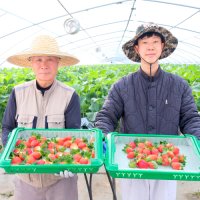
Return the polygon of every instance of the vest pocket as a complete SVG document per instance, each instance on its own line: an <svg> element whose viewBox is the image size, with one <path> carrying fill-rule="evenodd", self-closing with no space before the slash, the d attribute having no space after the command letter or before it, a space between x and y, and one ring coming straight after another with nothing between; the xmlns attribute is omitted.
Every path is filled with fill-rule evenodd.
<svg viewBox="0 0 200 200"><path fill-rule="evenodd" d="M65 126L65 119L64 115L48 115L47 118L48 128L64 128Z"/></svg>
<svg viewBox="0 0 200 200"><path fill-rule="evenodd" d="M33 126L34 116L32 115L18 115L17 121L18 125L18 127L32 128Z"/></svg>

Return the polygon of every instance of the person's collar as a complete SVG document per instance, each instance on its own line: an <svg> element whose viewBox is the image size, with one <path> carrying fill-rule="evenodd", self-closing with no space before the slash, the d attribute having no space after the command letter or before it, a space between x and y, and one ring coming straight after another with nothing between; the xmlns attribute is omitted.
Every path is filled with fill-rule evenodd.
<svg viewBox="0 0 200 200"><path fill-rule="evenodd" d="M161 75L162 70L161 69L159 65L157 72L156 70L156 74L152 77L152 81L156 81L158 78L159 80L159 78ZM141 67L140 68L139 72L141 76L145 79L149 81L151 81L151 77L144 72Z"/></svg>

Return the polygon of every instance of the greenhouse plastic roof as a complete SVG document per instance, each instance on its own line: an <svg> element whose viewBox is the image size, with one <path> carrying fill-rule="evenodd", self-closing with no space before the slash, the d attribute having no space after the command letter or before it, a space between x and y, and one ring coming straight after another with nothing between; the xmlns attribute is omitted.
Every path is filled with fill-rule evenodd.
<svg viewBox="0 0 200 200"><path fill-rule="evenodd" d="M153 22L170 30L174 36L178 38L179 42L178 47L172 55L165 59L160 60L160 63L188 64L189 63L200 64L200 1L198 0L121 0L28 0L0 0L0 23L1 27L0 36L0 62L2 67L7 67L11 65L6 62L6 58L11 55L26 50L30 47L32 41L35 36L46 34L54 36L58 41L61 51L66 51L76 56L81 60L80 64L118 63L133 63L122 53L122 45L126 42L134 37L136 28L143 23ZM71 18L77 19L80 24L80 31L74 34L68 34L64 26L64 22Z"/></svg>

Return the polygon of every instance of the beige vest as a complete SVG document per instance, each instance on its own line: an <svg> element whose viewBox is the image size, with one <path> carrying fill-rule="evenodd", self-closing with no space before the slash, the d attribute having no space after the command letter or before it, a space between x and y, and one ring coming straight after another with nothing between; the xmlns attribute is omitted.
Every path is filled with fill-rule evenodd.
<svg viewBox="0 0 200 200"><path fill-rule="evenodd" d="M56 80L55 80L53 84L49 90L45 91L44 95L42 95L41 91L37 89L36 84L36 80L34 80L17 86L15 87L16 103L17 108L16 115L16 119L19 127L32 128L35 118L37 118L36 128L45 128L45 117L47 118L46 123L48 124L48 128L65 128L65 118L64 113L67 108L72 96L74 92L74 89ZM18 177L27 183L31 185L39 188L48 186L53 184L60 180L61 178L52 174L19 174Z"/></svg>

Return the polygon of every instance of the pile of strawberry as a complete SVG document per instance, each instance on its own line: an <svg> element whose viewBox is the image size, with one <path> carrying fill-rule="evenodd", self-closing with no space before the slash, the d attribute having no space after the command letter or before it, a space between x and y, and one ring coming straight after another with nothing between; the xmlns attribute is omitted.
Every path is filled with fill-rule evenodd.
<svg viewBox="0 0 200 200"><path fill-rule="evenodd" d="M129 158L129 166L130 168L153 169L157 169L159 165L166 166L171 166L172 169L177 170L183 170L184 167L186 162L186 157L182 154L180 154L180 150L178 147L171 143L165 141L161 141L158 143L152 143L151 141L147 140L139 140L137 139L129 143L124 146L123 150L127 155L128 160Z"/></svg>
<svg viewBox="0 0 200 200"><path fill-rule="evenodd" d="M71 164L90 164L90 159L95 157L94 144L94 138L89 139L82 137L83 138L77 137L67 136L63 138L59 137L47 138L37 133L32 133L30 137L26 139L18 139L13 150L10 155L11 163L14 164Z"/></svg>

